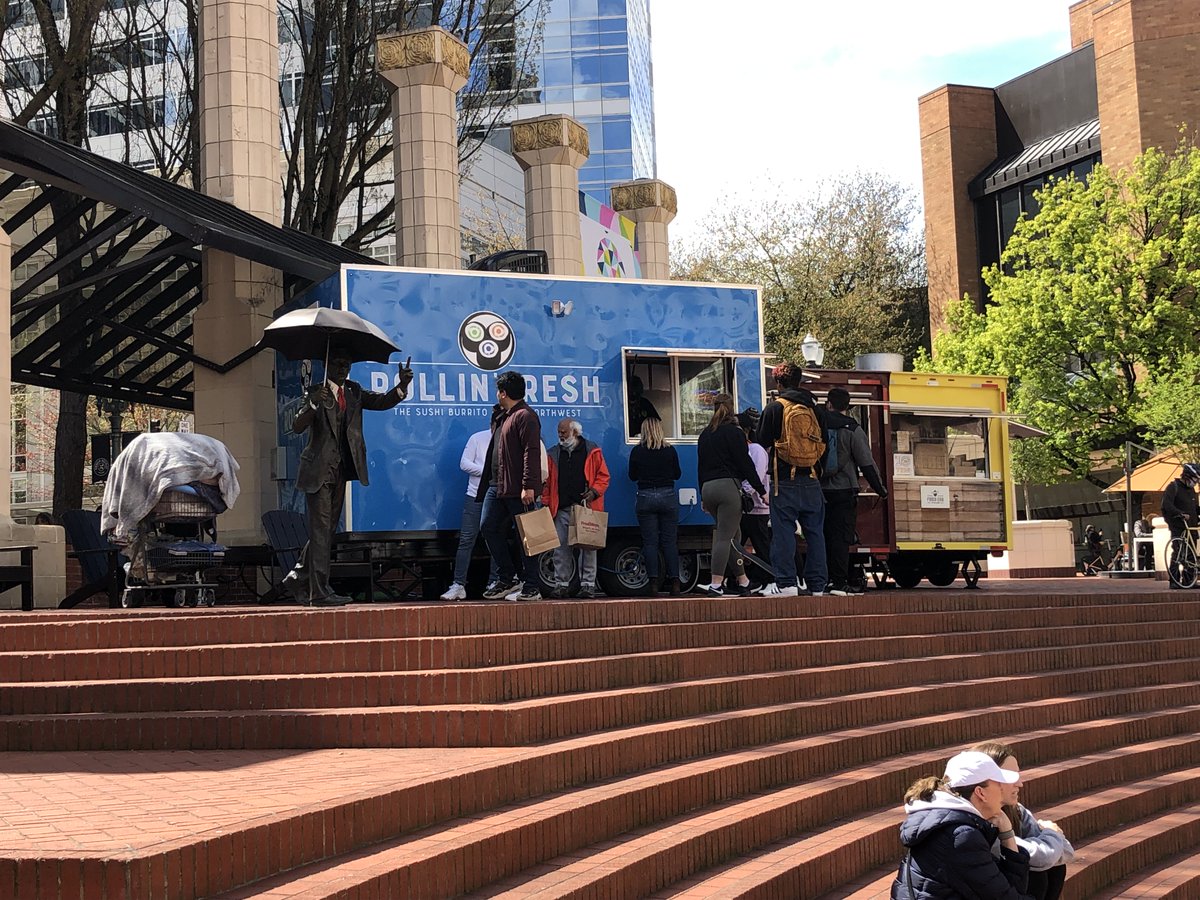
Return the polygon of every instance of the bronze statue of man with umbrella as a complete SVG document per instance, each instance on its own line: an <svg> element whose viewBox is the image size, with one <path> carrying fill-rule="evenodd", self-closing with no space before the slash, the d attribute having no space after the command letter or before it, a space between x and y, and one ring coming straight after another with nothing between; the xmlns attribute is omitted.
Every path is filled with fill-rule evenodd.
<svg viewBox="0 0 1200 900"><path fill-rule="evenodd" d="M351 598L335 593L329 583L331 546L342 512L346 481L355 480L369 484L361 415L364 409L388 410L406 399L412 378L411 357L399 367L397 385L385 393L371 392L348 378L352 363L360 361L388 362L391 354L400 351L378 327L349 311L319 307L286 313L266 328L259 344L280 351L290 360L325 359L324 382L309 387L302 407L291 425L295 433L309 432L308 442L300 461L295 487L306 495L309 538L294 569L284 579L302 605L333 606L348 604Z"/></svg>

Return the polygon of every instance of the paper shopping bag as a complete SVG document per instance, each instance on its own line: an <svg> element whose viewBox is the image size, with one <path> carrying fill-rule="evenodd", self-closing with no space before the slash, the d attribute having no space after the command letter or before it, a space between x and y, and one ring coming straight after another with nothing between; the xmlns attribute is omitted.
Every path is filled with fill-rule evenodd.
<svg viewBox="0 0 1200 900"><path fill-rule="evenodd" d="M568 532L568 545L590 548L604 548L606 543L608 514L602 511L593 510L585 506L576 505L571 507L571 517Z"/></svg>
<svg viewBox="0 0 1200 900"><path fill-rule="evenodd" d="M560 543L553 519L548 508L539 507L531 511L519 514L515 517L518 531L521 538L524 551L527 556L536 556L546 551L558 548Z"/></svg>

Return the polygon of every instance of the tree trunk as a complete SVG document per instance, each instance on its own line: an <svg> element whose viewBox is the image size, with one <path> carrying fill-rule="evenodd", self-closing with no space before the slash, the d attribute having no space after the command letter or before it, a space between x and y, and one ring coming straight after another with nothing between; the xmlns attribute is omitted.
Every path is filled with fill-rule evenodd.
<svg viewBox="0 0 1200 900"><path fill-rule="evenodd" d="M87 448L87 395L64 391L60 392L58 417L56 426L53 503L53 514L59 519L65 510L82 508L85 452Z"/></svg>

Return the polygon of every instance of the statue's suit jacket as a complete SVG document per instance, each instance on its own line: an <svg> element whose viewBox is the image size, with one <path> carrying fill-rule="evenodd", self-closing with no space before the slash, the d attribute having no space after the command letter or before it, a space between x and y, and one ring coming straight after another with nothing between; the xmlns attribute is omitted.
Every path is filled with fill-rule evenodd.
<svg viewBox="0 0 1200 900"><path fill-rule="evenodd" d="M306 401L301 412L295 417L292 428L295 433L309 432L308 443L301 456L296 483L296 489L307 494L318 491L325 482L332 467L340 460L346 480L359 480L363 485L369 484L362 424L363 409L388 410L399 404L405 396L398 387L384 393L366 391L356 382L348 380L344 384L346 400L346 437L351 456L350 460L340 459L341 450L338 423L339 410L335 404L331 410L320 406L316 410Z"/></svg>

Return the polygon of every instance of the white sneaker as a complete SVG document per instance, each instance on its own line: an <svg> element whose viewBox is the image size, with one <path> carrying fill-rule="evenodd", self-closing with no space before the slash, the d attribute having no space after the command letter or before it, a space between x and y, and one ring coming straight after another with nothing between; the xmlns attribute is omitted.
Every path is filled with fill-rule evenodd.
<svg viewBox="0 0 1200 900"><path fill-rule="evenodd" d="M780 590L776 583L770 582L751 592L755 596L775 596L780 594Z"/></svg>
<svg viewBox="0 0 1200 900"><path fill-rule="evenodd" d="M448 589L439 598L444 601L457 601L466 599L467 595L464 586L458 583L452 583Z"/></svg>
<svg viewBox="0 0 1200 900"><path fill-rule="evenodd" d="M520 581L516 581L513 586L513 590L505 595L505 600L509 602L517 602L524 590L524 583Z"/></svg>
<svg viewBox="0 0 1200 900"><path fill-rule="evenodd" d="M776 587L775 595L783 597L798 597L800 594L800 589L795 586L790 586L788 587L780 588Z"/></svg>

